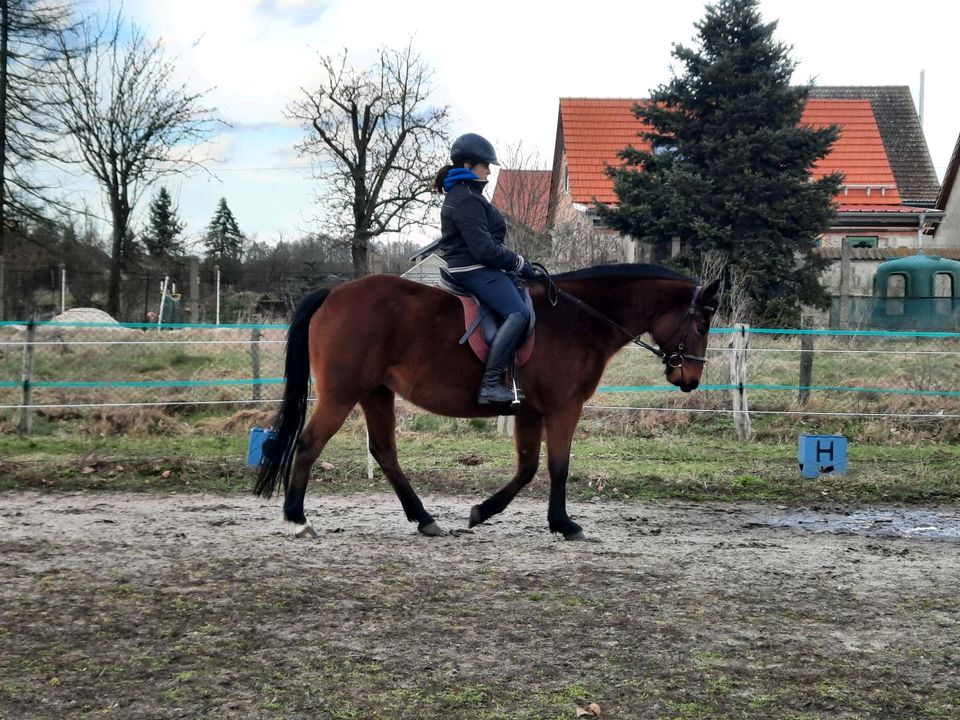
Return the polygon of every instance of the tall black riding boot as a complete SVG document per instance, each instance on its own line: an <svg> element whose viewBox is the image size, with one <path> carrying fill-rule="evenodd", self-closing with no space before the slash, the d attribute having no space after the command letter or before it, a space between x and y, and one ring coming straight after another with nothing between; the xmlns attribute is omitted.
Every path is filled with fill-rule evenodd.
<svg viewBox="0 0 960 720"><path fill-rule="evenodd" d="M512 313L505 320L498 330L490 346L485 370L478 395L478 404L508 404L513 402L514 396L512 388L505 387L502 383L503 373L513 353L523 340L527 329L528 321L521 313Z"/></svg>

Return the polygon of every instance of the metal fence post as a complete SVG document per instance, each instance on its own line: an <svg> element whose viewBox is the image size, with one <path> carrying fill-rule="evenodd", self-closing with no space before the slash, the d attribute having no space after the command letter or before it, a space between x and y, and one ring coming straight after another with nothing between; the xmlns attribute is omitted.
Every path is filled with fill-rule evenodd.
<svg viewBox="0 0 960 720"><path fill-rule="evenodd" d="M258 402L261 398L261 388L260 384L261 368L260 348L261 330L258 326L251 329L251 343L250 347L251 357L252 375L254 382L252 399Z"/></svg>
<svg viewBox="0 0 960 720"><path fill-rule="evenodd" d="M799 386L800 386L798 399L800 406L805 406L809 399L810 392L809 388L812 383L812 372L814 357L814 335L804 334L801 338L800 371L799 380Z"/></svg>
<svg viewBox="0 0 960 720"><path fill-rule="evenodd" d="M750 439L752 434L747 397L745 387L747 379L747 350L749 335L749 325L740 323L735 326L736 330L729 344L733 351L730 356L730 371L732 391L734 426L738 440L745 441Z"/></svg>
<svg viewBox="0 0 960 720"><path fill-rule="evenodd" d="M24 347L22 374L22 392L21 413L18 431L22 434L29 435L32 430L32 416L33 378L35 354L36 330L36 319L31 319L27 325L27 338Z"/></svg>

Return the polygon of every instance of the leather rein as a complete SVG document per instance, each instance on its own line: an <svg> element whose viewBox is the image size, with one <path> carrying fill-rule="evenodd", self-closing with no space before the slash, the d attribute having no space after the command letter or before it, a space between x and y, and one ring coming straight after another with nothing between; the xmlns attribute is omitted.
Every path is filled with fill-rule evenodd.
<svg viewBox="0 0 960 720"><path fill-rule="evenodd" d="M688 333L702 289L702 285L697 285L695 289L682 325L668 338L671 339L682 332L681 340L674 352L668 355L658 347L647 343L607 316L574 295L556 286L544 267L534 264L541 270L544 277L540 278L547 284L549 302L552 306L556 305L560 297L567 299L586 313L602 321L621 332L633 343L649 351L661 359L664 364L672 368L679 368L686 362L702 365L707 363L707 357L688 354L684 352Z"/></svg>

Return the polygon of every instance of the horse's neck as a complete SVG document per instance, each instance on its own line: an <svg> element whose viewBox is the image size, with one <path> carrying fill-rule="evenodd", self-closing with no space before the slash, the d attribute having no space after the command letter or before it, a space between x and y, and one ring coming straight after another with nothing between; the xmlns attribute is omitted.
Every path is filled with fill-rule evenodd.
<svg viewBox="0 0 960 720"><path fill-rule="evenodd" d="M602 334L614 352L621 347L630 339L626 333L635 337L647 332L659 316L681 304L689 290L684 284L677 281L657 278L606 278L586 278L564 283L563 288L586 303L609 319L611 323ZM619 331L613 324L624 329Z"/></svg>

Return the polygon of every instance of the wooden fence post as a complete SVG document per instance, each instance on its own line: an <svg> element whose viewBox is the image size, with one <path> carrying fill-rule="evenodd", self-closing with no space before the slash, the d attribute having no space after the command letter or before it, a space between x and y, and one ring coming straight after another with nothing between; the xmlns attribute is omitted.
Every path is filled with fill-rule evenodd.
<svg viewBox="0 0 960 720"><path fill-rule="evenodd" d="M749 440L752 434L747 397L745 387L747 379L747 350L749 335L749 326L741 323L736 325L736 331L733 335L730 344L733 351L730 355L730 384L734 386L732 392L734 426L738 440L745 441Z"/></svg>
<svg viewBox="0 0 960 720"><path fill-rule="evenodd" d="M253 383L253 400L258 402L261 398L261 388L260 384L261 370L260 345L261 333L261 329L255 326L251 331L251 343L250 347Z"/></svg>
<svg viewBox="0 0 960 720"><path fill-rule="evenodd" d="M812 372L814 356L814 335L804 334L801 338L800 372L799 379L799 386L800 386L798 399L800 406L805 406L808 402L810 393L809 388L812 383Z"/></svg>
<svg viewBox="0 0 960 720"><path fill-rule="evenodd" d="M497 421L497 430L499 434L513 436L514 432L515 422L514 416L498 416Z"/></svg>
<svg viewBox="0 0 960 720"><path fill-rule="evenodd" d="M31 319L27 326L27 339L24 347L22 373L22 394L21 413L19 425L19 433L29 435L32 430L32 414L33 380L36 334L36 319Z"/></svg>

